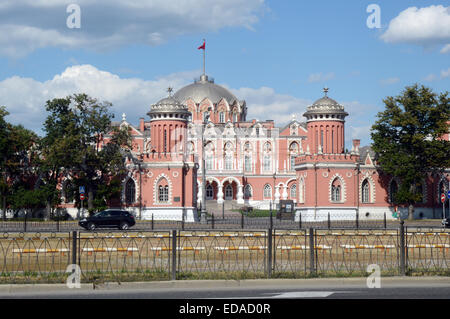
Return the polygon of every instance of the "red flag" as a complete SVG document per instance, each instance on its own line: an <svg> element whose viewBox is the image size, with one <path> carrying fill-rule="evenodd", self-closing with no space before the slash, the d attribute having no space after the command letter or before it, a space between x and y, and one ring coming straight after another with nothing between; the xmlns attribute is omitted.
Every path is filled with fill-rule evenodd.
<svg viewBox="0 0 450 319"><path fill-rule="evenodd" d="M205 50L205 39L202 45L198 47L198 49L202 49Z"/></svg>

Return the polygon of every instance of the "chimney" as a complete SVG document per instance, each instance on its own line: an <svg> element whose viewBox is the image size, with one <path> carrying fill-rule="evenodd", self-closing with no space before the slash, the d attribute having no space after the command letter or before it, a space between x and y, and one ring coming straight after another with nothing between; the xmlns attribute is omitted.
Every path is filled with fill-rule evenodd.
<svg viewBox="0 0 450 319"><path fill-rule="evenodd" d="M359 153L360 140L358 139L353 139L353 147L352 152L353 150L356 154L360 154Z"/></svg>
<svg viewBox="0 0 450 319"><path fill-rule="evenodd" d="M144 133L145 127L144 122L144 118L141 117L140 119L139 126L139 130L143 133Z"/></svg>

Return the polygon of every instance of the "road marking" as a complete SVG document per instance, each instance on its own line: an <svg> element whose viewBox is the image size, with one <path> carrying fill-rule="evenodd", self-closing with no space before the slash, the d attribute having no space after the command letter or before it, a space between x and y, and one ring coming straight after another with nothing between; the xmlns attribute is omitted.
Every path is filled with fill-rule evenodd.
<svg viewBox="0 0 450 319"><path fill-rule="evenodd" d="M335 293L336 292L322 291L299 291L295 292L287 292L275 295L267 298L273 299L300 298L325 298Z"/></svg>

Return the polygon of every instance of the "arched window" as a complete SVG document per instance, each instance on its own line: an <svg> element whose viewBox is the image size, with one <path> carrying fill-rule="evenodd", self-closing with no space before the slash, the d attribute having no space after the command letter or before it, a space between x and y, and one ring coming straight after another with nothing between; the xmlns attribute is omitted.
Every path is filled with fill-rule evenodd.
<svg viewBox="0 0 450 319"><path fill-rule="evenodd" d="M231 184L228 184L225 188L225 199L228 200L232 200L233 198L233 188Z"/></svg>
<svg viewBox="0 0 450 319"><path fill-rule="evenodd" d="M341 184L340 180L337 177L333 182L331 188L331 198L332 202L341 202L342 191Z"/></svg>
<svg viewBox="0 0 450 319"><path fill-rule="evenodd" d="M232 155L228 154L226 155L225 156L225 170L232 170L233 168L233 159Z"/></svg>
<svg viewBox="0 0 450 319"><path fill-rule="evenodd" d="M221 123L225 123L225 112L221 111L219 114L219 122Z"/></svg>
<svg viewBox="0 0 450 319"><path fill-rule="evenodd" d="M159 180L157 188L157 199L159 203L165 203L169 202L169 187L168 182L165 178L161 178L161 180Z"/></svg>
<svg viewBox="0 0 450 319"><path fill-rule="evenodd" d="M264 187L263 192L263 197L266 198L272 198L272 189L270 185L266 184Z"/></svg>
<svg viewBox="0 0 450 319"><path fill-rule="evenodd" d="M169 192L168 185L162 186L164 185L159 185L158 190L158 198L159 202L168 202L169 198Z"/></svg>
<svg viewBox="0 0 450 319"><path fill-rule="evenodd" d="M250 172L252 171L252 167L251 156L249 155L245 155L244 158L244 167L246 172Z"/></svg>
<svg viewBox="0 0 450 319"><path fill-rule="evenodd" d="M396 197L398 190L398 185L396 181L394 180L392 180L389 187L389 202L391 203L395 203Z"/></svg>
<svg viewBox="0 0 450 319"><path fill-rule="evenodd" d="M206 187L206 199L210 200L213 199L214 194L214 190L211 184L208 184Z"/></svg>
<svg viewBox="0 0 450 319"><path fill-rule="evenodd" d="M295 200L297 195L297 185L295 184L293 184L290 189L290 195L291 199Z"/></svg>
<svg viewBox="0 0 450 319"><path fill-rule="evenodd" d="M126 204L131 204L135 202L136 189L134 180L130 178L129 178L125 186L125 200Z"/></svg>
<svg viewBox="0 0 450 319"><path fill-rule="evenodd" d="M361 191L362 191L362 195L361 199L363 203L369 203L370 201L370 187L369 183L367 179L365 179L362 184Z"/></svg>
<svg viewBox="0 0 450 319"><path fill-rule="evenodd" d="M298 191L299 197L298 196L299 202L300 203L304 203L305 201L305 183L303 178L302 177L299 181L299 187Z"/></svg>
<svg viewBox="0 0 450 319"><path fill-rule="evenodd" d="M252 197L252 188L250 184L246 184L248 185L245 185L244 190L244 198L247 199L251 199Z"/></svg>
<svg viewBox="0 0 450 319"><path fill-rule="evenodd" d="M292 170L294 170L295 166L295 158L297 157L299 150L299 148L298 143L294 142L290 144L289 151L290 161L290 165L289 169Z"/></svg>

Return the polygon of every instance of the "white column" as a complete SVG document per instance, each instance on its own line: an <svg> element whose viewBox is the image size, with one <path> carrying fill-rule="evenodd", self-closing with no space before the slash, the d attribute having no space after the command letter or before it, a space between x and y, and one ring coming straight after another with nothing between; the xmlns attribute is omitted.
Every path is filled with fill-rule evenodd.
<svg viewBox="0 0 450 319"><path fill-rule="evenodd" d="M202 188L201 184L202 186L201 182L198 186L197 201L199 205L202 201Z"/></svg>
<svg viewBox="0 0 450 319"><path fill-rule="evenodd" d="M223 187L224 186L220 185L218 187L217 199L217 203L222 204L224 202L224 198Z"/></svg>
<svg viewBox="0 0 450 319"><path fill-rule="evenodd" d="M275 189L275 203L279 203L280 197L280 195L279 186L276 186Z"/></svg>
<svg viewBox="0 0 450 319"><path fill-rule="evenodd" d="M243 187L242 185L238 185L237 202L239 204L244 204L243 193Z"/></svg>
<svg viewBox="0 0 450 319"><path fill-rule="evenodd" d="M286 200L288 196L287 189L287 185L283 186L283 191L281 197L282 195L281 199Z"/></svg>

